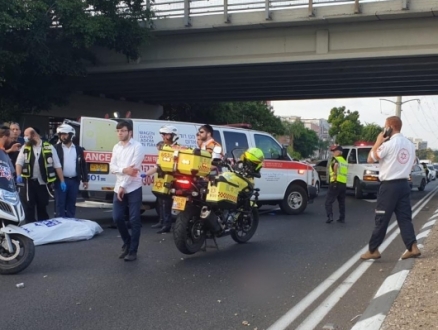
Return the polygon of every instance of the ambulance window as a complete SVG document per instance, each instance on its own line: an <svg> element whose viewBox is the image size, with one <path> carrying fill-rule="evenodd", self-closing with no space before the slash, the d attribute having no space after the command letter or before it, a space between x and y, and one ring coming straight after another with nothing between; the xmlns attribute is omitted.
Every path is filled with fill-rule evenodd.
<svg viewBox="0 0 438 330"><path fill-rule="evenodd" d="M367 162L368 155L371 150L371 148L359 148L358 151L358 160L359 164L366 164Z"/></svg>
<svg viewBox="0 0 438 330"><path fill-rule="evenodd" d="M245 133L232 132L228 131L224 131L223 133L224 135L226 152L231 154L231 151L236 148L248 149L248 142L247 137Z"/></svg>
<svg viewBox="0 0 438 330"><path fill-rule="evenodd" d="M217 142L222 145L222 141L221 139L220 132L216 130L213 130L213 139Z"/></svg>
<svg viewBox="0 0 438 330"><path fill-rule="evenodd" d="M262 150L264 154L265 159L280 159L281 157L282 151L280 146L272 137L264 135L258 134L254 134L255 142L256 147Z"/></svg>
<svg viewBox="0 0 438 330"><path fill-rule="evenodd" d="M352 149L352 150L349 156L348 161L349 164L356 164L357 162L357 156L356 149Z"/></svg>
<svg viewBox="0 0 438 330"><path fill-rule="evenodd" d="M344 159L347 159L348 154L350 150L351 149L345 149L344 147L343 151L343 155L342 155Z"/></svg>

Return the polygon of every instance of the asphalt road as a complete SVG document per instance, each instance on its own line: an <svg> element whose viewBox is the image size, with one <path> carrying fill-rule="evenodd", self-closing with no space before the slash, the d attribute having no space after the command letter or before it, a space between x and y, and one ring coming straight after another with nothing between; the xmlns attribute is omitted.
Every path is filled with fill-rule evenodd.
<svg viewBox="0 0 438 330"><path fill-rule="evenodd" d="M118 259L122 243L116 229L111 229L111 212L94 209L79 209L77 217L96 221L105 229L102 234L88 241L37 246L34 262L20 274L0 277L0 285L2 306L0 310L0 329L177 329L267 329L286 313L289 318L288 325L276 325L270 329L321 329L335 326L339 329L350 329L356 316L362 313L385 278L391 271L405 249L399 236L382 252L382 259L373 263L356 282L346 278L363 262L357 261L344 273L339 273L350 259L366 246L373 227L375 200L356 200L351 194L347 199L347 224L325 224L324 200L325 190L300 216L288 216L276 211L263 210L258 231L248 244L238 245L229 237L218 239L219 250L212 248L191 256L182 255L175 247L171 234L158 235L150 226L158 220L152 211L143 216L142 236L137 261L130 263ZM416 228L420 228L438 206L438 194L420 208L414 222ZM345 283L352 285L343 296L334 296L334 307L318 308L327 299L341 283L345 288ZM425 192L412 191L413 206L435 188L436 183L427 185ZM313 326L305 320L313 312L310 318L317 323ZM16 283L25 283L25 288L16 288Z"/></svg>

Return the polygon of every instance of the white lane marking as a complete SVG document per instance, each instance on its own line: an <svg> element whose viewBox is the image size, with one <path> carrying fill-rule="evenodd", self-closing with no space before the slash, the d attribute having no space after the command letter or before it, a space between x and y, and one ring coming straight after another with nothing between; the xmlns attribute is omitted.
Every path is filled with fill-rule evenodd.
<svg viewBox="0 0 438 330"><path fill-rule="evenodd" d="M377 292L373 299L375 299L388 293L395 290L399 290L402 286L406 278L409 273L409 270L404 269L387 277Z"/></svg>
<svg viewBox="0 0 438 330"><path fill-rule="evenodd" d="M424 225L422 228L422 229L427 227L432 226L436 223L436 220L431 220L429 221L425 224Z"/></svg>
<svg viewBox="0 0 438 330"><path fill-rule="evenodd" d="M297 304L293 307L268 328L268 330L281 330L285 329L299 317L305 309L306 309L328 289L335 282L349 270L354 264L358 262L360 255L368 250L368 245L366 245L351 258L319 285ZM438 187L436 187L413 206L411 210L421 210L423 201L427 199L430 195L431 197L435 194ZM391 231L397 224L397 222L393 222L388 228L387 233Z"/></svg>
<svg viewBox="0 0 438 330"><path fill-rule="evenodd" d="M373 203L377 202L377 199L364 199L364 201L368 202Z"/></svg>
<svg viewBox="0 0 438 330"><path fill-rule="evenodd" d="M348 291L360 278L366 271L374 262L373 260L362 262L335 290L295 329L298 330L304 330L315 329L316 327L330 311ZM379 252L383 252L398 235L400 230L396 230L389 236L379 248Z"/></svg>
<svg viewBox="0 0 438 330"><path fill-rule="evenodd" d="M430 219L433 219L438 218L438 214L434 214Z"/></svg>
<svg viewBox="0 0 438 330"><path fill-rule="evenodd" d="M419 240L428 236L428 235L431 230L429 229L424 231L423 231L419 234L417 236L417 240Z"/></svg>

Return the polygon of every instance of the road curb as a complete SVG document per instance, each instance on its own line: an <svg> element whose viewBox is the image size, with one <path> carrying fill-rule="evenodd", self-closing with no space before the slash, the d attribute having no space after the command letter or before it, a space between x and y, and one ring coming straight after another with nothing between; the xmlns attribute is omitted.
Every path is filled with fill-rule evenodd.
<svg viewBox="0 0 438 330"><path fill-rule="evenodd" d="M396 264L390 275L388 276L380 287L367 308L358 321L350 330L379 330L383 324L386 317L394 302L401 290L408 275L415 263L415 259L400 260ZM417 236L417 243L420 249L422 250L425 241L438 219L438 208L420 230Z"/></svg>

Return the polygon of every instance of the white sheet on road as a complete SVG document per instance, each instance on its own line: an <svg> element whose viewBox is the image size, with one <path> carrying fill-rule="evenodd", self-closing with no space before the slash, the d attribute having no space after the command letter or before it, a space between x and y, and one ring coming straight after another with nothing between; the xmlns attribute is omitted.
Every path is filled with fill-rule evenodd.
<svg viewBox="0 0 438 330"><path fill-rule="evenodd" d="M84 240L88 240L96 235L101 233L103 230L100 225L93 221L83 219L69 218L53 218L28 224L21 226L29 235L33 240L35 245L40 245L52 243Z"/></svg>

